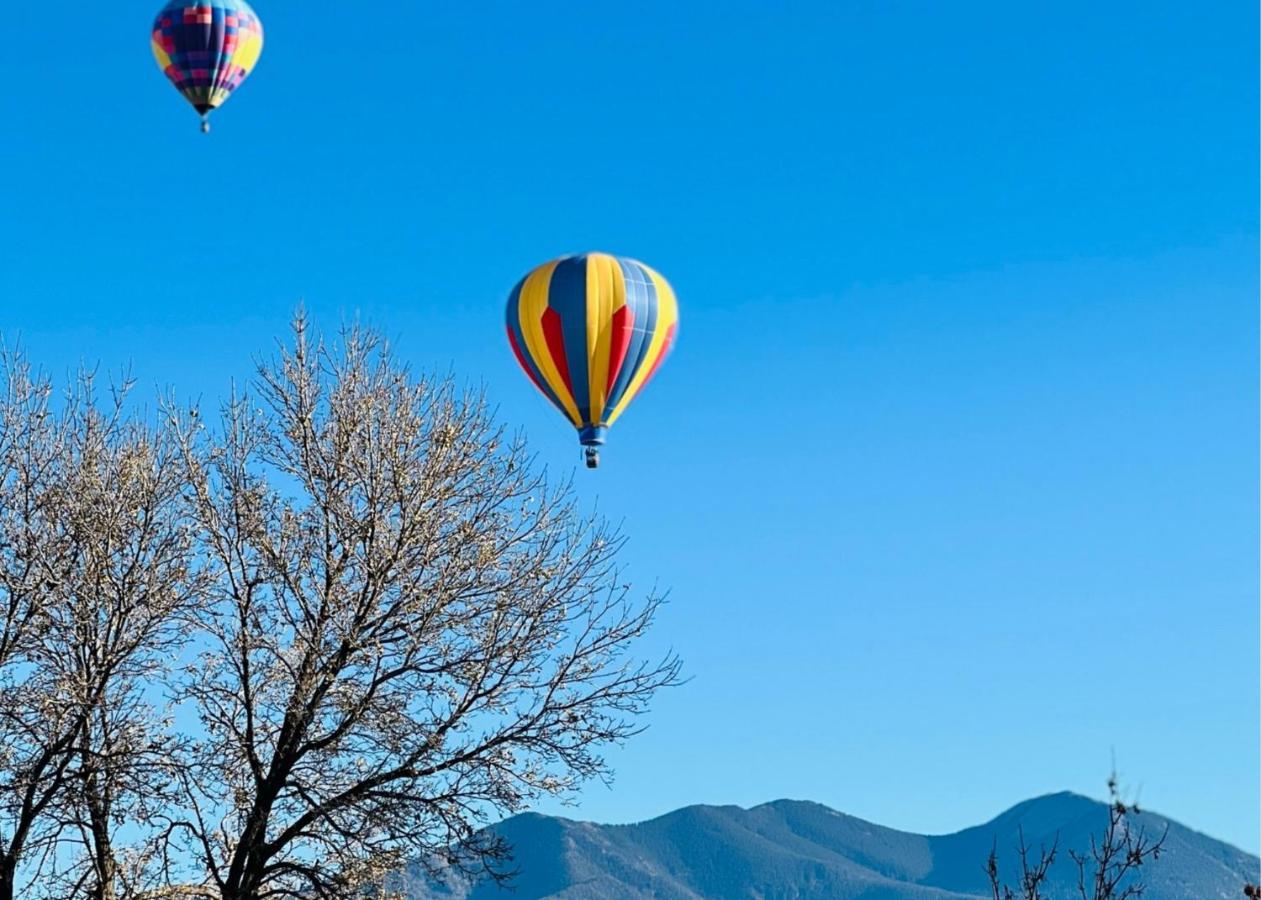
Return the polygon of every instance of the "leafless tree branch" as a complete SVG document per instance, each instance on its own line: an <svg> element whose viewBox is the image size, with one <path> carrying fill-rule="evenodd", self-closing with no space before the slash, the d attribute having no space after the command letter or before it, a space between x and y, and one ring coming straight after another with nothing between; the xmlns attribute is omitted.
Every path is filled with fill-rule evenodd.
<svg viewBox="0 0 1261 900"><path fill-rule="evenodd" d="M101 396L94 373L82 370L55 405L48 380L35 376L19 353L4 356L5 393L0 406L0 696L0 895L118 898L118 886L128 882L134 855L120 853L115 836L124 821L144 820L167 782L172 739L155 707L152 686L160 682L167 657L183 646L192 620L187 614L209 582L190 560L194 539L186 514L177 453L182 444L165 424L151 428L126 411L127 381Z"/></svg>
<svg viewBox="0 0 1261 900"><path fill-rule="evenodd" d="M535 470L520 441L506 438L479 395L459 391L449 382L412 377L373 333L348 327L335 348L311 340L299 317L293 346L261 366L251 396L234 396L224 407L219 433L199 432L187 415L173 412L173 433L185 436L180 455L204 555L216 570L213 603L203 619L207 649L185 675L178 698L200 715L203 733L180 754L187 812L166 834L201 863L204 881L223 898L348 897L380 880L381 869L409 858L503 877L507 847L478 833L494 816L521 810L543 794L565 795L583 780L608 774L600 748L632 736L653 692L678 680L677 658L645 663L628 656L628 647L648 629L662 600L636 602L615 565L622 537L577 511L567 485L553 487Z"/></svg>
<svg viewBox="0 0 1261 900"><path fill-rule="evenodd" d="M1140 812L1136 804L1128 804L1121 799L1115 772L1108 780L1109 796L1108 821L1101 836L1092 836L1089 852L1069 849L1069 855L1077 867L1077 892L1081 900L1131 900L1143 896L1142 866L1160 857L1167 832L1153 839L1133 817ZM1030 850L1021 831L1019 845L1021 874L1016 891L1004 884L999 873L997 846L992 849L985 868L994 900L1044 900L1050 870L1058 855L1058 837L1049 849L1042 847L1036 861L1031 861Z"/></svg>

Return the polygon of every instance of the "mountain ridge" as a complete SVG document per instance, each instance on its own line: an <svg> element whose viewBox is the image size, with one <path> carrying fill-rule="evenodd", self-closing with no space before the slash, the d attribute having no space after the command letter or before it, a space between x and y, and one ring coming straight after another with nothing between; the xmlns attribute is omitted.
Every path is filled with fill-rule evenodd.
<svg viewBox="0 0 1261 900"><path fill-rule="evenodd" d="M1056 900L1074 895L1077 873L1067 850L1088 850L1090 836L1101 833L1107 822L1108 805L1065 790L1021 802L984 823L941 835L923 835L884 827L807 800L780 799L747 808L731 805L690 805L641 822L610 826L529 812L514 816L489 829L512 844L517 875L511 891L454 877L432 877L413 865L396 884L410 900L696 900L973 900L989 895L984 866L991 848L998 846L1000 869L1014 881L1020 834L1035 851L1058 840L1060 854L1052 868L1047 897ZM1258 880L1261 859L1145 809L1131 820L1152 835L1166 834L1165 851L1146 871L1147 900L1226 900L1240 896L1245 880Z"/></svg>

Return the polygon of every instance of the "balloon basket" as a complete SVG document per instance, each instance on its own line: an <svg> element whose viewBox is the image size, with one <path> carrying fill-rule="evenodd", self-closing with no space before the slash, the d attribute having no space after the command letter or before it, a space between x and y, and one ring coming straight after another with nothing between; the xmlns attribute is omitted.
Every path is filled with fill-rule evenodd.
<svg viewBox="0 0 1261 900"><path fill-rule="evenodd" d="M595 469L599 467L600 461L599 451L594 447L587 447L585 450L585 457L586 467L590 469Z"/></svg>

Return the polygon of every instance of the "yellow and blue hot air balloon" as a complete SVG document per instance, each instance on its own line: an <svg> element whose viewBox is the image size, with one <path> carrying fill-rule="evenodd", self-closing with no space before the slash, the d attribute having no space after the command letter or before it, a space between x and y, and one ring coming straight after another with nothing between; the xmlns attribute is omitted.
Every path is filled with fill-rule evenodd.
<svg viewBox="0 0 1261 900"><path fill-rule="evenodd" d="M202 116L202 132L209 132L208 114L226 101L252 71L261 54L263 43L263 28L257 15L245 0L170 0L155 19L152 35L152 49L159 66L179 91Z"/></svg>
<svg viewBox="0 0 1261 900"><path fill-rule="evenodd" d="M672 347L678 324L678 305L671 287L660 274L638 261L599 253L563 257L533 269L512 291L507 307L507 336L518 361L535 385L578 429L588 467L596 468L607 431L654 374Z"/></svg>

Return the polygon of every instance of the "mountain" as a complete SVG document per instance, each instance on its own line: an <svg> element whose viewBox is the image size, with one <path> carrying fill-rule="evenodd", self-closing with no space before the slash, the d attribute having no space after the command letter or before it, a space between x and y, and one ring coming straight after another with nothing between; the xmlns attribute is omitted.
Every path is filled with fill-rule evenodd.
<svg viewBox="0 0 1261 900"><path fill-rule="evenodd" d="M983 868L992 846L998 845L1001 870L1014 882L1019 834L1035 849L1059 839L1060 857L1052 869L1048 898L1066 900L1076 896L1076 868L1066 851L1089 849L1091 836L1103 832L1109 811L1104 804L1070 793L1059 793L1024 802L985 824L946 836L926 836L892 830L809 802L779 801L752 808L693 806L639 824L608 826L532 814L516 816L492 828L513 846L518 874L510 890L448 878L435 880L415 866L397 884L411 900L773 900L970 900L990 896ZM1164 853L1144 870L1148 887L1143 900L1238 900L1245 881L1261 881L1259 859L1154 813L1142 812L1134 821L1156 836L1168 829Z"/></svg>

